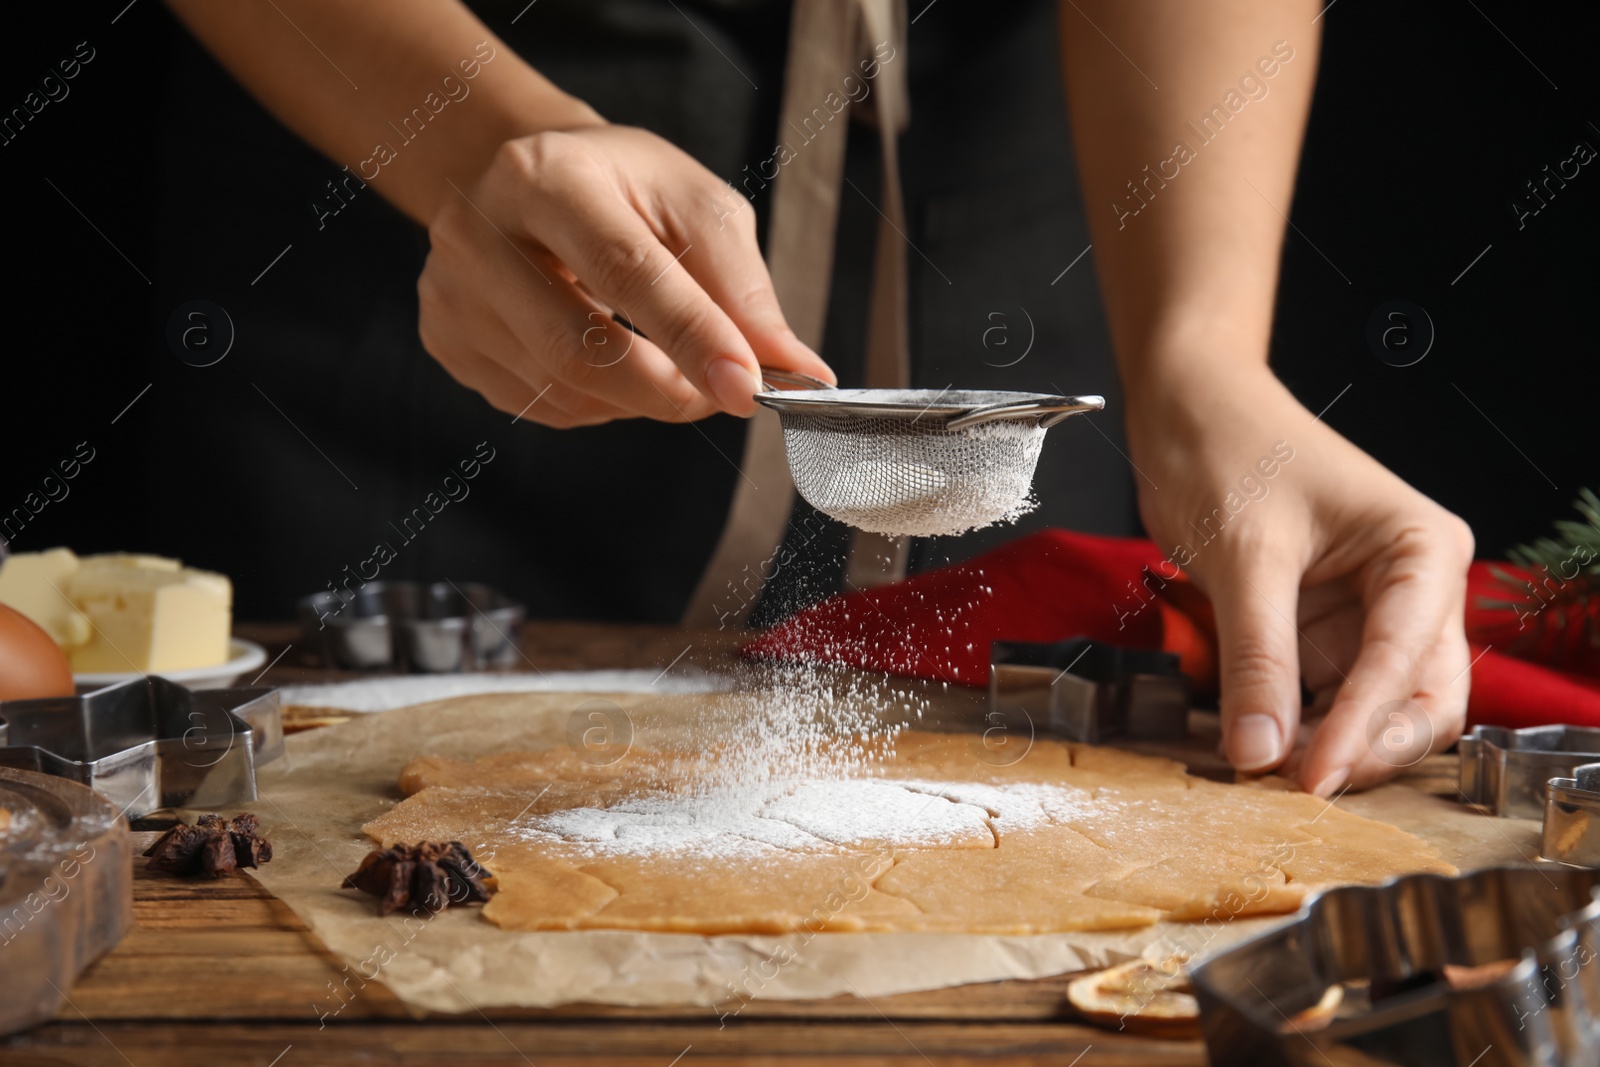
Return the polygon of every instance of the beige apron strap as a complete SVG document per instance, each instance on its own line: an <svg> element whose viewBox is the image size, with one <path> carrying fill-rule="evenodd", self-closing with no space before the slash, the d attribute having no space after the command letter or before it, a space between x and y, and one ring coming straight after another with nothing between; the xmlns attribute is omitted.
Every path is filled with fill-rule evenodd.
<svg viewBox="0 0 1600 1067"><path fill-rule="evenodd" d="M880 218L876 242L863 384L867 388L904 388L910 385L905 224L896 139L909 123L909 98L904 55L898 55L883 68L874 94L869 98L879 135L882 174L878 207ZM910 539L889 537L854 529L844 577L850 586L869 587L903 579L906 573ZM862 0L862 50L869 55L882 44L903 53L905 45L905 7L899 0Z"/></svg>
<svg viewBox="0 0 1600 1067"><path fill-rule="evenodd" d="M849 101L840 91L846 74L859 74L858 62L884 40L897 50L894 59L879 66L872 99L887 95L877 108L889 153L906 116L903 0L795 0L778 140L791 151L781 154L773 189L767 258L779 303L799 339L819 350L826 319L846 149ZM764 408L750 421L736 490L724 531L683 617L682 624L696 629L741 624L772 574L793 506L794 492L776 414ZM897 274L883 264L885 242L880 229L867 360L868 384L904 384L908 362L905 345L903 240L895 233L893 246L901 256ZM903 230L896 156L885 154L885 183L893 182L893 220ZM830 97L846 105L837 115L825 103ZM899 319L898 326L877 324L885 314ZM899 375L890 383L883 373Z"/></svg>

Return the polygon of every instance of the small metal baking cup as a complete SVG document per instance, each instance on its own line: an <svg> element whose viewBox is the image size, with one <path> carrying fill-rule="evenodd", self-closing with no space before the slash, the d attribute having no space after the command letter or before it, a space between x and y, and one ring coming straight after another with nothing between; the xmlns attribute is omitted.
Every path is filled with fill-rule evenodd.
<svg viewBox="0 0 1600 1067"><path fill-rule="evenodd" d="M353 592L324 592L305 597L299 603L300 617L309 639L319 642L329 666L358 670L390 668L426 673L464 672L514 667L520 659L520 635L526 612L523 606L481 583L443 581L426 585L410 581L372 582Z"/></svg>

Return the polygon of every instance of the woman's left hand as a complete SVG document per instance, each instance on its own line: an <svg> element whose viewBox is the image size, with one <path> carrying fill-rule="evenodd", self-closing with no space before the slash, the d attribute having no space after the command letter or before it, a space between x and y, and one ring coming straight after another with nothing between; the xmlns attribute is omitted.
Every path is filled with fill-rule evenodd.
<svg viewBox="0 0 1600 1067"><path fill-rule="evenodd" d="M1141 481L1140 510L1157 545L1207 592L1215 608L1218 633L1224 752L1241 771L1289 770L1319 796L1375 784L1456 741L1464 725L1470 662L1464 627L1466 572L1474 551L1471 531L1463 521L1422 495L1307 411L1264 366L1251 365L1221 374L1213 372L1130 396L1129 437ZM1301 680L1314 695L1311 713L1326 712L1305 750L1292 752L1301 713Z"/></svg>

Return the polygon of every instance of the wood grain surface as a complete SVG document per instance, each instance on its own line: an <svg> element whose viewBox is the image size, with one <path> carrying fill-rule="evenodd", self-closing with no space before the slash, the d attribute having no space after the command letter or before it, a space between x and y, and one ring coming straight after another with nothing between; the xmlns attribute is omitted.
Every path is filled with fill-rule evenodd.
<svg viewBox="0 0 1600 1067"><path fill-rule="evenodd" d="M82 975L56 1021L0 1041L0 1065L128 1065L154 1067L241 1064L276 1067L330 1064L416 1065L464 1061L487 1066L576 1062L663 1067L710 1058L747 1063L910 1064L1022 1063L1142 1066L1205 1064L1199 1042L1157 1041L1091 1027L1075 1021L1065 999L1066 978L991 983L878 998L841 997L819 1002L750 1002L737 1017L722 1020L708 1008L644 1009L587 1005L415 1018L377 982L365 985L336 1017L318 1017L333 1001L330 986L342 968L292 913L241 873L213 882L184 880L148 871L142 858L135 860L135 927L121 945ZM668 628L531 623L523 641L530 660L540 670L667 666L688 644L698 665L713 668L730 655L735 640L728 634L690 635ZM268 644L273 655L295 642L261 682L265 684L348 678L318 668L290 627L252 627L240 634ZM1408 781L1423 791L1453 796L1455 759L1436 756L1413 770ZM154 834L136 835L141 851Z"/></svg>

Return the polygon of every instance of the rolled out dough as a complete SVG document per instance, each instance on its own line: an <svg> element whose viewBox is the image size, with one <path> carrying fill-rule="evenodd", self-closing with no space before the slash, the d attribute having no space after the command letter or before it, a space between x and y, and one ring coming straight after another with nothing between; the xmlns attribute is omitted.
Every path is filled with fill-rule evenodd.
<svg viewBox="0 0 1600 1067"><path fill-rule="evenodd" d="M500 891L484 909L485 918L509 930L613 929L710 934L815 931L925 931L1015 935L1141 927L1162 920L1228 919L1293 911L1310 888L1337 883L1369 883L1413 871L1455 872L1431 845L1395 827L1345 812L1309 795L1266 787L1221 784L1188 776L1176 762L1041 738L1010 767L983 762L965 737L908 730L878 753L858 779L780 783L734 796L708 793L689 803L716 751L693 759L637 749L618 764L592 767L566 745L464 761L428 756L411 760L399 777L406 800L362 828L384 846L431 839L460 840L499 878Z"/></svg>

